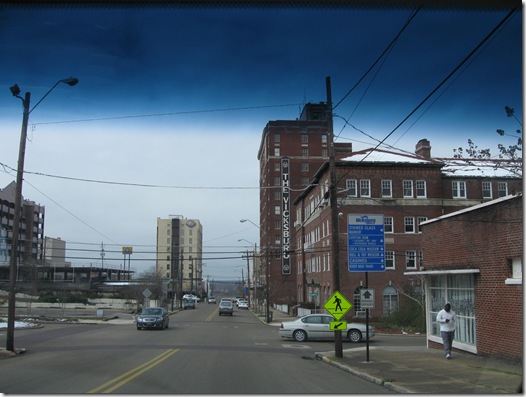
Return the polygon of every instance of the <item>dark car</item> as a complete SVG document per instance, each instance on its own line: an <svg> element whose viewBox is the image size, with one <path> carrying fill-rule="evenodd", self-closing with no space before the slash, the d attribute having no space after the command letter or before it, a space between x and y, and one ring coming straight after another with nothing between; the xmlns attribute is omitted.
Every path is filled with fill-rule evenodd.
<svg viewBox="0 0 526 397"><path fill-rule="evenodd" d="M168 312L166 309L159 307L150 307L148 308L144 308L139 316L138 316L136 321L137 329L140 330L144 328L158 329L162 330L169 327L169 317Z"/></svg>
<svg viewBox="0 0 526 397"><path fill-rule="evenodd" d="M232 302L227 300L224 300L220 302L219 307L219 316L224 315L228 315L233 316L233 306Z"/></svg>

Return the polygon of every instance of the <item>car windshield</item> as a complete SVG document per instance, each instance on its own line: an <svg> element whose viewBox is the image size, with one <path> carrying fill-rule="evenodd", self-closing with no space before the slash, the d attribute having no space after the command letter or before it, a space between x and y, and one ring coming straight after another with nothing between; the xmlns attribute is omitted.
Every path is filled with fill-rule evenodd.
<svg viewBox="0 0 526 397"><path fill-rule="evenodd" d="M142 315L161 315L162 313L162 309L152 308L147 308L142 310Z"/></svg>
<svg viewBox="0 0 526 397"><path fill-rule="evenodd" d="M226 307L231 307L232 305L233 304L229 301L222 301L220 304L221 306Z"/></svg>

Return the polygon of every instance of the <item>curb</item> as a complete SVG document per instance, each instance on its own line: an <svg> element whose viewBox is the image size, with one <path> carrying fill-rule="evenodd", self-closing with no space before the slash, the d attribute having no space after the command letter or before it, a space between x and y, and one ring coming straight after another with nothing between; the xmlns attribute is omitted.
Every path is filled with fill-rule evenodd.
<svg viewBox="0 0 526 397"><path fill-rule="evenodd" d="M321 360L326 363L334 366L370 382L380 385L388 389L397 393L404 394L413 394L414 391L405 388L397 385L391 382L388 382L376 377L372 376L368 374L354 369L350 367L340 363L332 360L320 353L315 353L316 358Z"/></svg>

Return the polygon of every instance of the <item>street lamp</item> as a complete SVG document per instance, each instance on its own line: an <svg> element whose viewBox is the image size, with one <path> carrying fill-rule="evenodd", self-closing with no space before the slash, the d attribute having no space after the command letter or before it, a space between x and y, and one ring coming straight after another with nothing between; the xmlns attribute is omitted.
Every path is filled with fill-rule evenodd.
<svg viewBox="0 0 526 397"><path fill-rule="evenodd" d="M15 197L15 203L12 238L11 248L10 269L8 304L8 315L6 345L6 350L15 352L14 345L14 335L16 287L16 280L18 252L19 229L22 195L22 189L25 149L27 137L27 131L29 115L58 84L64 83L70 86L75 86L78 82L77 78L70 77L65 79L60 80L30 109L30 102L31 92L26 92L23 99L20 95L21 90L18 85L14 84L10 89L11 93L16 97L21 99L23 104L23 118L19 151L16 186Z"/></svg>
<svg viewBox="0 0 526 397"><path fill-rule="evenodd" d="M249 222L255 226L259 229L260 229L260 226L259 226L250 220L248 219L241 219L240 221L241 223L248 222Z"/></svg>

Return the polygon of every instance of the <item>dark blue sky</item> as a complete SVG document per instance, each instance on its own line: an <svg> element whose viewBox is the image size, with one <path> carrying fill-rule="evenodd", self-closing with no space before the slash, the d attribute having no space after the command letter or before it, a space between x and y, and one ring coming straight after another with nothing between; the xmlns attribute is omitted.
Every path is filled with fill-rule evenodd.
<svg viewBox="0 0 526 397"><path fill-rule="evenodd" d="M30 91L35 104L57 80L74 75L81 81L74 87L58 86L31 115L26 170L89 179L187 186L258 187L257 151L262 130L269 120L298 118L303 103L326 101L325 77L331 76L336 132L340 141L352 142L357 150L373 146L390 133L506 16L509 10L421 9L388 53L354 91L344 98L408 21L415 9L396 7L287 8L253 7L128 7L90 6L86 4L71 6L8 6L0 8L0 91L0 132L4 148L0 162L15 168L22 111L20 101L10 95L9 87L17 82L23 92ZM126 244L155 244L155 219L174 213L201 219L205 227L205 239L222 246L239 245L237 239L258 240L258 232L238 222L243 217L258 222L258 190L209 191L186 189L184 193L132 191L136 199L130 200L130 188L108 192L105 187L26 176L37 185L39 190L24 189L25 196L46 206L48 235L72 241L111 241ZM522 15L520 9L496 33L445 85L385 142L411 152L420 138L430 139L434 156L452 156L452 150L473 139L483 147L510 144L494 133L499 127L511 132L520 127L514 119L506 117L504 106L512 107L522 119ZM139 213L145 202L157 204L138 226L110 226L100 219L112 218L100 208L119 204L107 204L101 197L129 205L123 213ZM213 196L219 201L209 214L198 206ZM0 189L15 179L13 173L0 173ZM74 220L49 198L62 205L90 226ZM353 125L344 128L343 118Z"/></svg>

